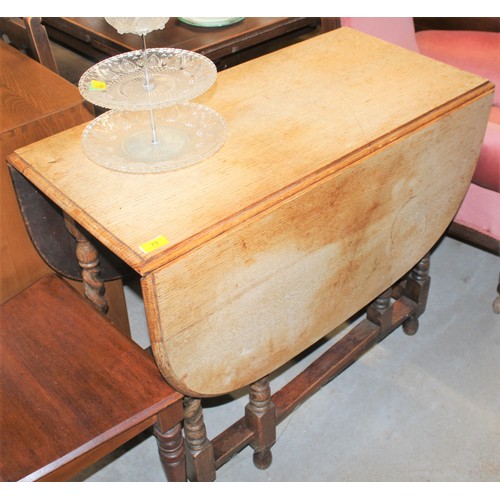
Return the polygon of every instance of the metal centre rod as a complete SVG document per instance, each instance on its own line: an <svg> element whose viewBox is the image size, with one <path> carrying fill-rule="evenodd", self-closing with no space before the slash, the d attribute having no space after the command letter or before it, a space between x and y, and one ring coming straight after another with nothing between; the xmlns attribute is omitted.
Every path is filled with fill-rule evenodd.
<svg viewBox="0 0 500 500"><path fill-rule="evenodd" d="M147 91L153 90L154 86L150 80L147 58L147 54L146 39L145 35L142 35L143 53L143 63L145 79L144 86ZM159 142L157 135L154 110L152 108L150 111L150 117L152 136L152 144L158 144Z"/></svg>

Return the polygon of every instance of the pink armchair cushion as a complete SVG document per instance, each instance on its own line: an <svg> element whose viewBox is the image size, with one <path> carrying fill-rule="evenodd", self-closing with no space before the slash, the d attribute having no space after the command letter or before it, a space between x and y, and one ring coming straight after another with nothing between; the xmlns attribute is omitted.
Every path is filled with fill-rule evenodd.
<svg viewBox="0 0 500 500"><path fill-rule="evenodd" d="M467 71L480 75L495 83L496 87L492 109L483 144L476 169L472 181L482 187L500 193L500 106L500 33L492 32L465 31L428 30L415 33L413 19L405 17L393 18L374 17L370 18L356 17L354 18L341 18L341 26L348 26L374 36L441 61Z"/></svg>
<svg viewBox="0 0 500 500"><path fill-rule="evenodd" d="M369 18L361 17L349 18L351 17L342 17L340 20L342 26L351 27L365 33L408 49L413 51L418 52L418 48L415 36L413 18L409 17L392 18L376 17Z"/></svg>
<svg viewBox="0 0 500 500"><path fill-rule="evenodd" d="M473 177L472 182L482 187L498 192L500 192L500 124L489 120L487 127L478 162ZM500 209L496 217L500 218Z"/></svg>
<svg viewBox="0 0 500 500"><path fill-rule="evenodd" d="M483 188L475 184L471 184L460 208L454 220L454 221L500 241L500 193Z"/></svg>
<svg viewBox="0 0 500 500"><path fill-rule="evenodd" d="M472 181L482 187L500 192L500 33L494 32L428 30L416 33L416 39L421 53L425 55L484 77L496 84L493 105L478 163Z"/></svg>
<svg viewBox="0 0 500 500"><path fill-rule="evenodd" d="M500 107L496 106L492 106L490 113L489 121L492 122L496 123L500 125Z"/></svg>
<svg viewBox="0 0 500 500"><path fill-rule="evenodd" d="M495 32L442 30L424 30L416 33L416 39L420 52L425 55L467 71L480 75L495 83L494 105L500 106L500 33Z"/></svg>

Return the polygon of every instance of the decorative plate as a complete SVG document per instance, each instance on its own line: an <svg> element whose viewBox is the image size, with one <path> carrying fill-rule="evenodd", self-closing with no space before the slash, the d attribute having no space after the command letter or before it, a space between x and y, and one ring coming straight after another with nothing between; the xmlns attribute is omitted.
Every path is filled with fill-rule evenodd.
<svg viewBox="0 0 500 500"><path fill-rule="evenodd" d="M140 110L148 110L168 106L189 100L201 94L210 88L215 81L217 73L216 67L210 59L195 52L172 48L147 48L145 55L143 49L122 54L103 60L90 68L80 77L79 90L84 98L95 105L110 109L127 111ZM150 86L146 86L146 75L144 63L144 54L147 61L147 70Z"/></svg>
<svg viewBox="0 0 500 500"><path fill-rule="evenodd" d="M192 103L185 103L158 110L133 112L125 111L108 111L91 122L85 129L82 135L82 144L84 152L91 161L109 169L132 173L156 173L186 167L209 157L222 147L226 137L225 122L217 112L203 105ZM153 134L152 118L155 126ZM157 143L152 140L156 137Z"/></svg>
<svg viewBox="0 0 500 500"><path fill-rule="evenodd" d="M179 20L185 23L193 26L202 27L221 27L231 25L242 21L245 17L180 17Z"/></svg>

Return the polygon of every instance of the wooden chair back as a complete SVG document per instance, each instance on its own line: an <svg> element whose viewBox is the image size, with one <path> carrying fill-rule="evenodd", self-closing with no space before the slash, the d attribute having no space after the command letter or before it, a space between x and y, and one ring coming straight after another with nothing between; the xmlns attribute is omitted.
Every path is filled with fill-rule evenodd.
<svg viewBox="0 0 500 500"><path fill-rule="evenodd" d="M52 71L58 73L58 69L50 44L49 38L46 30L42 23L42 17L5 17L0 19L0 34L5 41L20 50L26 53L33 58Z"/></svg>

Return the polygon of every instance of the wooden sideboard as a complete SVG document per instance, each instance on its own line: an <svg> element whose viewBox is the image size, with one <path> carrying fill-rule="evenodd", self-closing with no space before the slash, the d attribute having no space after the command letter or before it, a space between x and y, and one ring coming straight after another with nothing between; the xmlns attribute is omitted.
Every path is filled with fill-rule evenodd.
<svg viewBox="0 0 500 500"><path fill-rule="evenodd" d="M171 47L198 52L213 60L219 70L232 66L246 60L257 57L277 48L295 42L302 36L316 32L320 25L320 18L308 17L289 18L285 17L248 17L235 24L219 27L200 27L187 24L176 18L170 18L164 29L151 32L147 37L147 46L152 47ZM48 31L50 38L73 49L92 60L97 61L125 52L142 48L141 36L133 34L120 34L101 17L69 17L65 18L47 17L42 20Z"/></svg>

